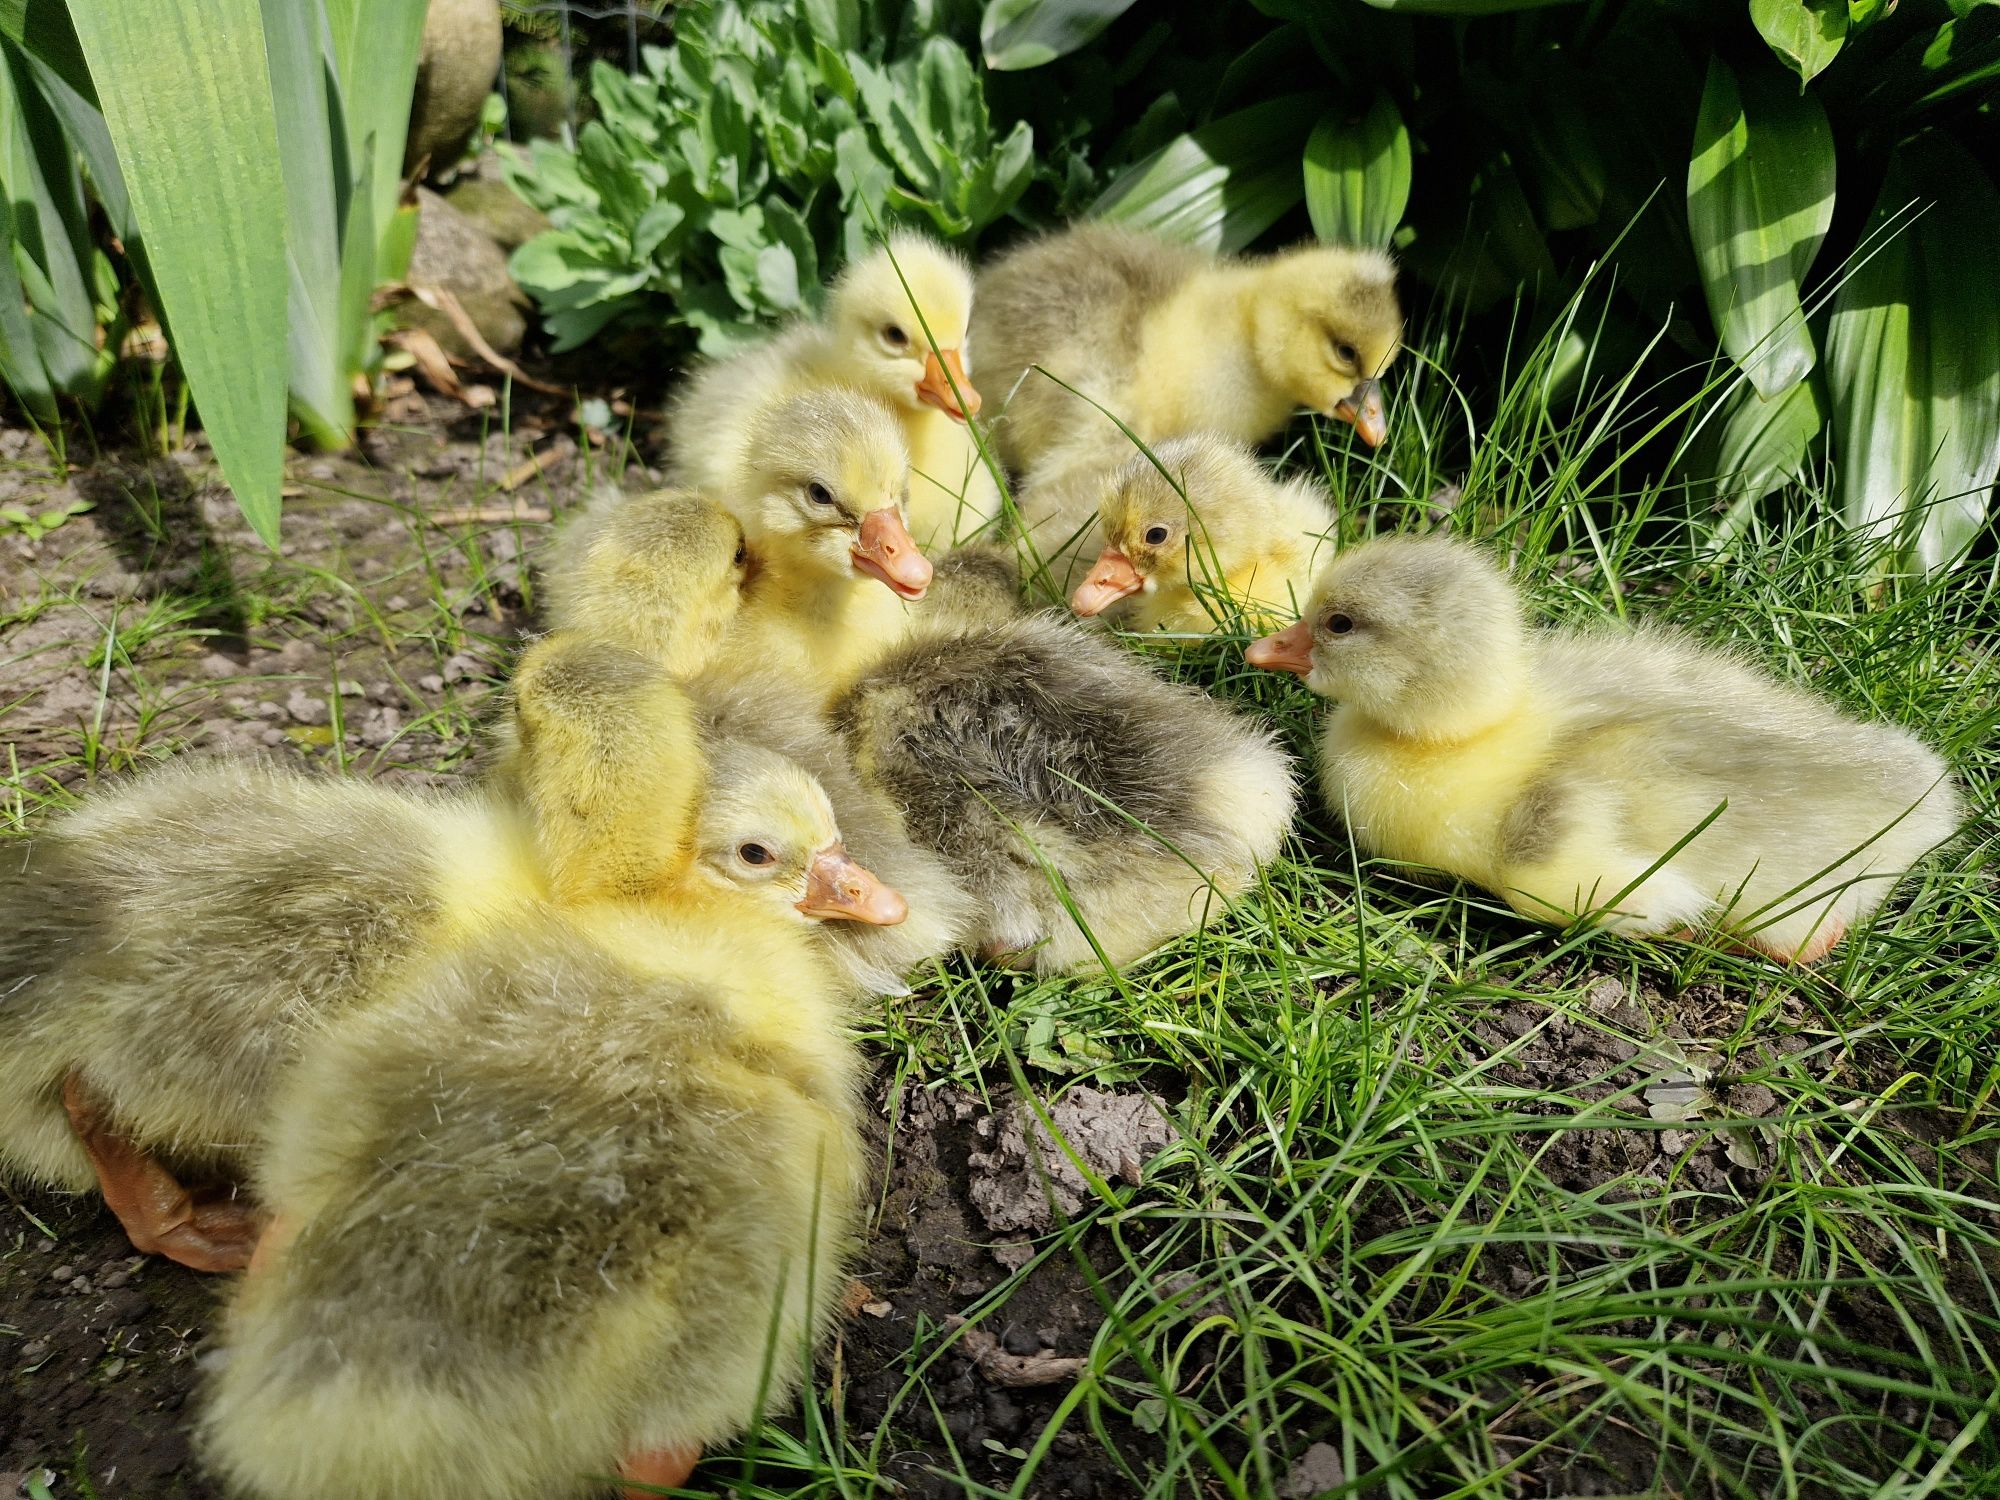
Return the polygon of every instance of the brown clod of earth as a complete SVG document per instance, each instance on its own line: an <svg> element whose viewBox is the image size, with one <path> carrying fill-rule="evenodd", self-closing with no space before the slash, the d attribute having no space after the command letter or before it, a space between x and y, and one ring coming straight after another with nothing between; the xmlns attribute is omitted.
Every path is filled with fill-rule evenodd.
<svg viewBox="0 0 2000 1500"><path fill-rule="evenodd" d="M949 1325L963 1330L958 1346L988 1383L1009 1388L1026 1388L1060 1383L1074 1378L1087 1362L1081 1357L1057 1355L1046 1350L1024 1356L1007 1352L997 1337L983 1329L966 1325L965 1320L955 1317L947 1320Z"/></svg>
<svg viewBox="0 0 2000 1500"><path fill-rule="evenodd" d="M1056 1228L1058 1207L1063 1218L1075 1217L1093 1196L1086 1177L1039 1117L1019 1100L999 1114L980 1121L978 1132L990 1145L970 1153L970 1199L990 1229L999 1232L1045 1232ZM1077 1087L1062 1095L1046 1111L1068 1147L1099 1177L1137 1184L1148 1161L1174 1140L1177 1133L1152 1095Z"/></svg>

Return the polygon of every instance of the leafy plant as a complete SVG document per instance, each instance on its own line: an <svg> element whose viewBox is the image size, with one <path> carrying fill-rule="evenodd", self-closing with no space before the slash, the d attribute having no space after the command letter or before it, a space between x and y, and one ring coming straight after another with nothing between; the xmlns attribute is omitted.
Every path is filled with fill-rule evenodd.
<svg viewBox="0 0 2000 1500"><path fill-rule="evenodd" d="M15 211L0 227L27 294L26 304L0 276L0 375L29 409L50 415L52 392L94 396L117 340L97 334L117 297L87 230L76 159L164 325L220 465L253 527L275 543L288 401L308 437L327 447L352 440L354 380L376 360L371 294L379 281L399 275L413 237L413 215L398 208L398 177L425 7L388 0L213 0L196 13L176 0L123 0L111 6L72 0L0 0L0 43L10 87L0 104L6 140L29 146L8 152L3 170ZM77 289L87 265L95 304Z"/></svg>
<svg viewBox="0 0 2000 1500"><path fill-rule="evenodd" d="M1939 568L1961 555L1984 524L2000 458L2000 287L1992 276L2000 215L1989 164L2000 159L2000 6L1965 0L1642 0L1584 7L1533 0L1260 0L1214 7L1237 38L1222 65L1205 67L1113 0L989 0L983 37L993 69L1051 65L1058 76L1022 107L1049 134L1095 142L1095 166L1117 165L1090 211L1231 250L1305 217L1323 238L1395 244L1408 271L1475 317L1523 298L1551 319L1594 264L1607 259L1617 281L1600 332L1611 345L1644 348L1643 327L1664 329L1695 381L1719 343L1729 368L1706 445L1706 493L1741 516L1823 453L1831 459L1851 525L1895 532L1903 567ZM1117 126L1143 103L1179 127L1163 141ZM1153 49L1137 70L1121 61Z"/></svg>
<svg viewBox="0 0 2000 1500"><path fill-rule="evenodd" d="M508 155L508 178L555 226L515 252L513 274L538 303L560 349L572 348L618 319L691 329L705 353L729 350L764 320L818 307L826 273L867 244L875 226L897 219L965 244L1012 208L1034 171L1032 132L1024 123L1001 135L992 124L973 63L945 31L952 18L939 5L891 0L825 0L803 7L776 0L705 0L678 8L674 46L643 49L643 69L633 76L599 63L591 73L597 118L581 129L574 150L548 141Z"/></svg>

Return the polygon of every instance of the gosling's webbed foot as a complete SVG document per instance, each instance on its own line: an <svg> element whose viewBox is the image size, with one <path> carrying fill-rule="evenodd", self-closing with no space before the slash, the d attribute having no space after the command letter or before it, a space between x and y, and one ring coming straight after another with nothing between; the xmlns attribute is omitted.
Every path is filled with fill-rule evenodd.
<svg viewBox="0 0 2000 1500"><path fill-rule="evenodd" d="M702 1454L699 1446L656 1449L629 1455L619 1464L619 1477L627 1485L620 1490L622 1500L653 1500L657 1491L685 1486Z"/></svg>
<svg viewBox="0 0 2000 1500"><path fill-rule="evenodd" d="M263 1213L227 1187L186 1188L151 1155L113 1127L74 1072L64 1082L63 1101L73 1129L94 1167L104 1199L137 1251L164 1256L199 1272L239 1271L248 1264L263 1227Z"/></svg>

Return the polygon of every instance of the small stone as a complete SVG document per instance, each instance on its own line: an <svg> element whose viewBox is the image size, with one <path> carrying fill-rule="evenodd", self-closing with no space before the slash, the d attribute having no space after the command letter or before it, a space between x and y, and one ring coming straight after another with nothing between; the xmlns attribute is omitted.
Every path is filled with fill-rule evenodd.
<svg viewBox="0 0 2000 1500"><path fill-rule="evenodd" d="M32 1365L47 1357L53 1345L48 1337L42 1337L27 1342L20 1348L20 1356L26 1362Z"/></svg>
<svg viewBox="0 0 2000 1500"><path fill-rule="evenodd" d="M1662 1130L1658 1137L1661 1153L1671 1156L1679 1156L1687 1147L1689 1138L1687 1133L1676 1130Z"/></svg>
<svg viewBox="0 0 2000 1500"><path fill-rule="evenodd" d="M410 607L408 599L400 594L395 594L387 597L384 601L384 609L391 612L398 612L406 610Z"/></svg>
<svg viewBox="0 0 2000 1500"><path fill-rule="evenodd" d="M304 670L312 665L314 660L314 651L311 644L301 639L291 639L278 650L277 659L283 670L295 672Z"/></svg>
<svg viewBox="0 0 2000 1500"><path fill-rule="evenodd" d="M402 696L400 691L394 683L386 681L377 681L369 684L366 691L366 696L370 702L381 705L399 704Z"/></svg>
<svg viewBox="0 0 2000 1500"><path fill-rule="evenodd" d="M418 680L417 685L420 690L426 693L435 694L441 693L445 686L445 679L440 675L434 673L421 676Z"/></svg>
<svg viewBox="0 0 2000 1500"><path fill-rule="evenodd" d="M893 1304L886 1300L877 1300L863 1303L860 1310L869 1316L880 1319L888 1316L893 1310Z"/></svg>
<svg viewBox="0 0 2000 1500"><path fill-rule="evenodd" d="M50 1279L60 1282L69 1281L76 1273L74 1267L67 1263L55 1266L49 1273Z"/></svg>
<svg viewBox="0 0 2000 1500"><path fill-rule="evenodd" d="M252 712L255 717L262 720L274 720L283 716L285 710L278 704L269 700L262 700L256 704Z"/></svg>
<svg viewBox="0 0 2000 1500"><path fill-rule="evenodd" d="M447 659L443 667L443 682L454 684L482 674L484 669L481 663L475 658L465 653L457 653Z"/></svg>
<svg viewBox="0 0 2000 1500"><path fill-rule="evenodd" d="M286 709L291 718L299 724L310 726L321 726L329 723L330 715L326 699L308 696L302 688L293 691L287 700Z"/></svg>
<svg viewBox="0 0 2000 1500"><path fill-rule="evenodd" d="M1626 1000L1627 990L1623 983L1615 978L1605 977L1594 981L1586 991L1585 998L1591 1009L1600 1015L1609 1013L1619 1007Z"/></svg>
<svg viewBox="0 0 2000 1500"><path fill-rule="evenodd" d="M264 730L260 738L262 743L268 747L278 747L287 743L287 738L283 730L275 727L271 727Z"/></svg>
<svg viewBox="0 0 2000 1500"><path fill-rule="evenodd" d="M102 1277L98 1284L102 1289L115 1289L129 1285L132 1279L131 1271L120 1269L112 1272Z"/></svg>
<svg viewBox="0 0 2000 1500"><path fill-rule="evenodd" d="M330 481L338 477L338 472L332 463L324 462L316 462L308 467L307 472L309 477L322 481Z"/></svg>
<svg viewBox="0 0 2000 1500"><path fill-rule="evenodd" d="M359 681L351 679L338 679L337 684L338 694L343 697L361 697L365 695L366 689Z"/></svg>
<svg viewBox="0 0 2000 1500"><path fill-rule="evenodd" d="M382 706L371 710L361 730L361 742L370 748L383 748L393 741L401 731L402 721L400 712L394 707Z"/></svg>
<svg viewBox="0 0 2000 1500"><path fill-rule="evenodd" d="M223 680L241 675L244 666L221 652L211 652L202 657L196 667L203 677L213 680Z"/></svg>

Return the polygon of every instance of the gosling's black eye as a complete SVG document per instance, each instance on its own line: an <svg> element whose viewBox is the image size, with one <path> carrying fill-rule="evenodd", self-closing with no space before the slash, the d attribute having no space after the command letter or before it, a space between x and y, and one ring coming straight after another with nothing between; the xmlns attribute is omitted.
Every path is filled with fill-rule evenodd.
<svg viewBox="0 0 2000 1500"><path fill-rule="evenodd" d="M890 324L883 327L881 334L884 341L891 347L900 349L906 346L910 340L906 331L898 325Z"/></svg>
<svg viewBox="0 0 2000 1500"><path fill-rule="evenodd" d="M1147 544L1156 546L1164 544L1168 540L1169 528L1163 525L1156 525L1148 528L1144 534L1144 539Z"/></svg>
<svg viewBox="0 0 2000 1500"><path fill-rule="evenodd" d="M1343 342L1336 342L1334 348L1335 355L1345 365L1358 368L1358 353L1351 344Z"/></svg>
<svg viewBox="0 0 2000 1500"><path fill-rule="evenodd" d="M733 562L735 566L740 567L746 563L748 555L746 542L740 540L734 554Z"/></svg>
<svg viewBox="0 0 2000 1500"><path fill-rule="evenodd" d="M1339 635L1349 633L1354 627L1354 623L1350 616L1343 613L1335 612L1326 617L1324 628L1331 634Z"/></svg>
<svg viewBox="0 0 2000 1500"><path fill-rule="evenodd" d="M827 486L816 481L808 485L807 490L808 498L816 505L831 506L834 502L834 498Z"/></svg>
<svg viewBox="0 0 2000 1500"><path fill-rule="evenodd" d="M741 845L737 852L740 859L745 863L752 866L763 866L774 862L775 856L763 845L752 842Z"/></svg>

